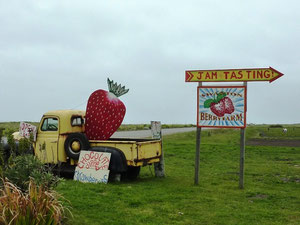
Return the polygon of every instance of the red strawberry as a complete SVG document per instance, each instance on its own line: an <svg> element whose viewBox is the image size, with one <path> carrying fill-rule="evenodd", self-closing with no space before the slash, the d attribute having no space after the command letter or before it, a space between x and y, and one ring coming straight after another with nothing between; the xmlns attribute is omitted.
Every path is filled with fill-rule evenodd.
<svg viewBox="0 0 300 225"><path fill-rule="evenodd" d="M223 117L225 113L225 105L223 101L221 101L217 103L216 102L212 102L210 105L210 108L213 113L219 117Z"/></svg>
<svg viewBox="0 0 300 225"><path fill-rule="evenodd" d="M220 100L224 103L225 109L225 113L229 114L233 113L235 109L231 99L229 97L225 97L222 99Z"/></svg>
<svg viewBox="0 0 300 225"><path fill-rule="evenodd" d="M101 89L93 92L89 98L87 106L86 114L85 131L87 136L89 140L105 140L109 139L114 132L118 129L122 122L125 116L126 108L122 101L118 97L128 92L130 90L123 87L114 83L108 79L109 92Z"/></svg>

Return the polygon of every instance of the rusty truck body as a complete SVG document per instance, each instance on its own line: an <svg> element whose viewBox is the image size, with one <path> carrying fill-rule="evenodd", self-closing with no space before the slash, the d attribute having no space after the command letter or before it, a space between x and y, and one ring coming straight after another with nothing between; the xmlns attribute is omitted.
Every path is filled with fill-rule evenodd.
<svg viewBox="0 0 300 225"><path fill-rule="evenodd" d="M75 168L77 164L81 150L95 151L100 152L111 152L110 170L112 174L120 174L125 175L129 178L135 178L139 173L141 166L145 166L159 161L162 153L161 139L135 139L121 138L105 140L88 140L85 134L85 111L77 110L59 110L55 111L51 111L44 114L38 127L36 139L33 145L34 153L35 156L44 163L52 165L59 171Z"/></svg>

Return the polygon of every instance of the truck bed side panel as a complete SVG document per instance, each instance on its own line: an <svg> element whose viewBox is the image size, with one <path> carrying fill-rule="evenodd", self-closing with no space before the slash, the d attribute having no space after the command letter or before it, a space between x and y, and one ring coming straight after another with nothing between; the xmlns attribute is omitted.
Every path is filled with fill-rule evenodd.
<svg viewBox="0 0 300 225"><path fill-rule="evenodd" d="M159 141L153 141L151 142L145 142L139 143L137 144L138 148L138 157L136 161L138 165L145 165L151 163L158 162L160 158L161 154L161 142Z"/></svg>
<svg viewBox="0 0 300 225"><path fill-rule="evenodd" d="M144 166L155 162L159 162L161 154L161 141L159 140L150 140L152 139L147 140L143 139L139 140L138 139L132 140L120 139L116 140L110 139L112 140L102 141L90 141L91 148L92 147L97 147L102 146L113 147L121 150L124 154L126 158L128 167L129 166Z"/></svg>

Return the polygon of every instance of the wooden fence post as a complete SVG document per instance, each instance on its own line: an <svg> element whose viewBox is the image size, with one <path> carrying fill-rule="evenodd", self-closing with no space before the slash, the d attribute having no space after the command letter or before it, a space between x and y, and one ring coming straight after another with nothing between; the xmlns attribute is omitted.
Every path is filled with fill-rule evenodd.
<svg viewBox="0 0 300 225"><path fill-rule="evenodd" d="M158 177L165 177L164 159L164 153L163 149L162 138L161 123L157 121L151 121L151 126L152 138L161 139L161 150L162 150L161 154L160 161L156 163L154 163L155 176Z"/></svg>

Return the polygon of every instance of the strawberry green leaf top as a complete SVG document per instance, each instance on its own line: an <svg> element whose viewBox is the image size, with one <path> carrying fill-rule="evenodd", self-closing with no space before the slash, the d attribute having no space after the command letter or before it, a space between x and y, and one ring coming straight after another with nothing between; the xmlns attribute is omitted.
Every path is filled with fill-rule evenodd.
<svg viewBox="0 0 300 225"><path fill-rule="evenodd" d="M222 92L221 92L217 94L217 100L216 98L217 102L218 102L224 98L225 96L226 98L226 93Z"/></svg>
<svg viewBox="0 0 300 225"><path fill-rule="evenodd" d="M204 108L210 108L210 107L213 102L217 103L216 100L212 99L209 99L205 101L204 104Z"/></svg>
<svg viewBox="0 0 300 225"><path fill-rule="evenodd" d="M217 93L217 97L215 99L215 95L213 99L207 99L204 103L204 108L210 108L211 104L214 103L218 103L223 99L226 97L226 93L224 92L219 92L221 93Z"/></svg>
<svg viewBox="0 0 300 225"><path fill-rule="evenodd" d="M129 90L130 89L125 89L125 86L122 87L120 83L118 86L118 84L113 82L113 79L112 82L109 78L107 79L109 92L114 94L116 97L120 97L122 95L126 94Z"/></svg>

